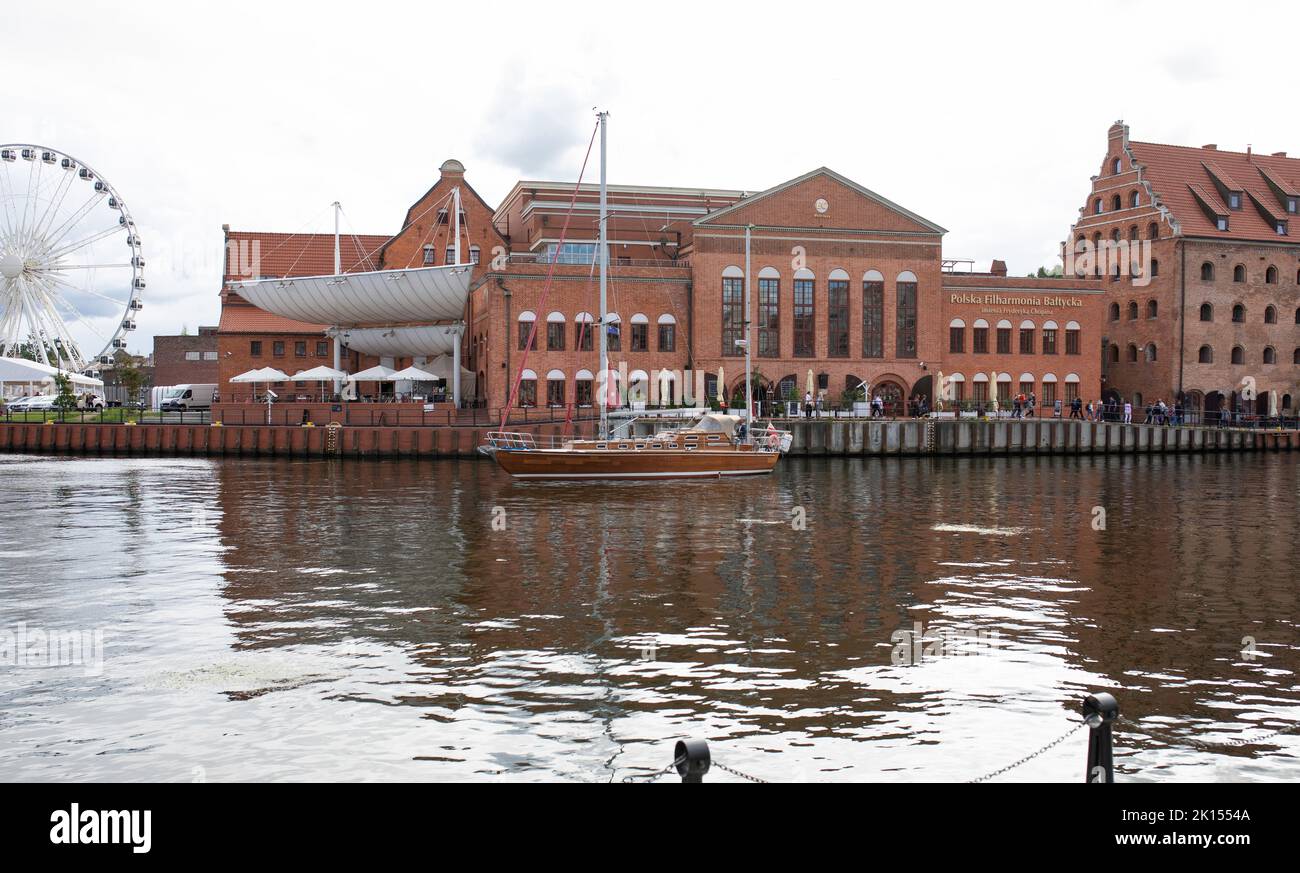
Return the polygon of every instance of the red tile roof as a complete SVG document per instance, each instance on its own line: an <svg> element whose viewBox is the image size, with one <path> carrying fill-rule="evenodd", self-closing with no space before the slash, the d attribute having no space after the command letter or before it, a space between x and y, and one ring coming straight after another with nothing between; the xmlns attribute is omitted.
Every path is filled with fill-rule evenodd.
<svg viewBox="0 0 1300 873"><path fill-rule="evenodd" d="M236 333L285 334L303 333L319 335L325 331L327 326L296 321L268 312L250 304L233 294L229 294L223 301L218 331L222 334Z"/></svg>
<svg viewBox="0 0 1300 873"><path fill-rule="evenodd" d="M327 275L334 272L334 234L290 234L262 232L228 231L226 237L225 280L244 278ZM340 238L341 265L344 272L379 270L379 250L390 238L383 235L348 235Z"/></svg>
<svg viewBox="0 0 1300 873"><path fill-rule="evenodd" d="M1278 216L1286 215L1285 205L1269 183L1269 177L1282 189L1300 187L1300 158L1132 141L1129 145L1136 160L1143 168L1143 178L1149 181L1160 201L1170 209L1184 235L1243 240L1279 240L1276 228L1261 213L1254 201L1266 204ZM1210 197L1211 204L1219 200L1212 172L1227 186L1238 185L1246 194L1239 210L1224 209L1229 218L1229 230L1219 231L1211 218L1196 200L1195 186ZM1290 235L1300 235L1300 222L1291 222Z"/></svg>

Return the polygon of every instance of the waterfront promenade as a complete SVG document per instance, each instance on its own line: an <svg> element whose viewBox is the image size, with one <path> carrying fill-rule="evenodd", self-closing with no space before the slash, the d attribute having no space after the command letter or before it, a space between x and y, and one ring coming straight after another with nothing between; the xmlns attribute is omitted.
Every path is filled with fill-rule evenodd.
<svg viewBox="0 0 1300 873"><path fill-rule="evenodd" d="M788 421L781 425L794 433L791 454L811 456L935 456L1287 451L1300 450L1300 431L1192 426L1166 426L1045 419L999 420L821 420ZM340 426L221 425L169 423L126 425L120 423L0 423L0 451L87 454L375 458L390 457L475 457L489 426ZM515 430L547 437L563 434L562 422L512 425ZM644 418L634 423L634 437L647 435L663 423Z"/></svg>

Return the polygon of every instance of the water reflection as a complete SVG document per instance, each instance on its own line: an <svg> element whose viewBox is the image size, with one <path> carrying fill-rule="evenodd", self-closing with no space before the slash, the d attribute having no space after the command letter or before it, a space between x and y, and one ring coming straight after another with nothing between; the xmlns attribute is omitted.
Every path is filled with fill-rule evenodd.
<svg viewBox="0 0 1300 873"><path fill-rule="evenodd" d="M1294 571L1297 460L1265 455L1063 459L877 460L787 459L776 477L725 483L515 484L480 461L377 463L3 458L0 503L4 508L4 626L109 626L104 674L0 668L1 774L9 778L487 778L611 780L660 768L672 737L708 735L718 761L771 779L971 779L1063 734L1084 690L1113 689L1124 710L1116 765L1124 779L1300 778L1293 735L1239 748L1199 748L1198 743L1251 736L1300 719ZM896 664L894 632L919 626L926 639L959 630L988 642L972 654ZM1082 776L1083 734L1003 778L1075 781Z"/></svg>

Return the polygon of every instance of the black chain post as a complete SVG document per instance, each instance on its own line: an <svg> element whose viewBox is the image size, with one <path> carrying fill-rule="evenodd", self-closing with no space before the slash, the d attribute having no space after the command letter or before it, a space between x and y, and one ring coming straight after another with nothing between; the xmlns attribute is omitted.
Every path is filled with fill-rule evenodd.
<svg viewBox="0 0 1300 873"><path fill-rule="evenodd" d="M702 739L678 740L675 747L674 756L677 771L683 783L702 783L704 775L709 771L711 764L711 758L707 742Z"/></svg>
<svg viewBox="0 0 1300 873"><path fill-rule="evenodd" d="M1108 693L1101 692L1088 696L1083 702L1083 714L1085 722L1089 728L1089 737L1085 783L1114 783L1112 725L1119 715L1119 706L1115 697Z"/></svg>

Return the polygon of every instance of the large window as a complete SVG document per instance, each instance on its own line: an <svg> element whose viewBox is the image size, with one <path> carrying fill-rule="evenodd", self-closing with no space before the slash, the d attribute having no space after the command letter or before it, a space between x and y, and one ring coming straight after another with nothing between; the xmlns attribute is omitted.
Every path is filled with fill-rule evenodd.
<svg viewBox="0 0 1300 873"><path fill-rule="evenodd" d="M260 357L262 354L262 341L250 341L250 355L253 357Z"/></svg>
<svg viewBox="0 0 1300 873"><path fill-rule="evenodd" d="M1068 325L1065 334L1065 353L1068 355L1076 355L1080 354L1080 330L1076 328L1069 328Z"/></svg>
<svg viewBox="0 0 1300 873"><path fill-rule="evenodd" d="M722 356L737 356L743 354L743 350L735 344L744 337L744 302L743 298L744 288L744 278L723 277L721 351Z"/></svg>
<svg viewBox="0 0 1300 873"><path fill-rule="evenodd" d="M285 354L285 341L273 341L273 356L278 357L283 357Z"/></svg>
<svg viewBox="0 0 1300 873"><path fill-rule="evenodd" d="M779 307L779 279L771 278L759 278L758 283L758 357L779 357L780 353L779 332L780 328Z"/></svg>
<svg viewBox="0 0 1300 873"><path fill-rule="evenodd" d="M883 281L867 280L863 284L863 341L862 356L868 358L883 358L883 344L884 322L883 306L884 286Z"/></svg>
<svg viewBox="0 0 1300 873"><path fill-rule="evenodd" d="M997 329L997 354L1010 354L1011 350L1011 335L1012 331L1010 327L999 326Z"/></svg>
<svg viewBox="0 0 1300 873"><path fill-rule="evenodd" d="M565 340L566 326L564 321L560 320L552 320L548 319L547 328L547 351L563 351L565 347Z"/></svg>
<svg viewBox="0 0 1300 873"><path fill-rule="evenodd" d="M329 353L328 348L328 341L316 341L316 349L315 353L317 357L327 357Z"/></svg>
<svg viewBox="0 0 1300 873"><path fill-rule="evenodd" d="M956 319L950 326L950 330L949 349L950 353L964 353L965 325Z"/></svg>
<svg viewBox="0 0 1300 873"><path fill-rule="evenodd" d="M917 354L917 282L910 280L900 280L897 284L897 306L896 355L900 358L915 358Z"/></svg>
<svg viewBox="0 0 1300 873"><path fill-rule="evenodd" d="M988 334L989 330L986 323L977 321L972 330L972 351L977 354L984 354L988 352Z"/></svg>
<svg viewBox="0 0 1300 873"><path fill-rule="evenodd" d="M566 243L557 251L557 245L552 243L547 245L545 257L547 262L553 260L559 264L571 264L590 265L595 261L598 249L598 243Z"/></svg>
<svg viewBox="0 0 1300 873"><path fill-rule="evenodd" d="M794 294L793 329L793 356L798 357L815 357L815 322L814 279L795 279L793 284Z"/></svg>
<svg viewBox="0 0 1300 873"><path fill-rule="evenodd" d="M574 326L575 334L575 350L589 352L593 350L594 338L594 326L589 315L580 315Z"/></svg>
<svg viewBox="0 0 1300 873"><path fill-rule="evenodd" d="M1057 354L1057 328L1045 328L1042 332L1042 353L1046 355L1053 355Z"/></svg>
<svg viewBox="0 0 1300 873"><path fill-rule="evenodd" d="M849 284L847 280L830 280L828 284L828 357L849 357Z"/></svg>
<svg viewBox="0 0 1300 873"><path fill-rule="evenodd" d="M658 351L663 352L671 352L675 351L675 323L660 323L658 326Z"/></svg>
<svg viewBox="0 0 1300 873"><path fill-rule="evenodd" d="M1034 346L1035 335L1035 331L1032 325L1026 324L1022 324L1019 331L1019 352L1022 354L1033 354L1035 350Z"/></svg>
<svg viewBox="0 0 1300 873"><path fill-rule="evenodd" d="M592 405L592 391L593 381L588 378L580 378L575 381L575 403L579 406L588 406Z"/></svg>
<svg viewBox="0 0 1300 873"><path fill-rule="evenodd" d="M621 351L621 323L614 322L607 325L606 330L606 347L607 351Z"/></svg>
<svg viewBox="0 0 1300 873"><path fill-rule="evenodd" d="M518 395L518 405L521 407L535 407L537 404L537 381L535 376L532 378L525 378L520 381Z"/></svg>
<svg viewBox="0 0 1300 873"><path fill-rule="evenodd" d="M518 332L517 348L521 351L525 350L536 351L536 337L533 333L535 321L535 316L531 313L527 313L520 318L517 324Z"/></svg>
<svg viewBox="0 0 1300 873"><path fill-rule="evenodd" d="M562 378L548 378L547 383L547 405L553 407L561 407L565 405L565 380Z"/></svg>
<svg viewBox="0 0 1300 873"><path fill-rule="evenodd" d="M648 323L641 322L639 323L635 322L631 325L630 342L630 352L644 352L648 350Z"/></svg>

